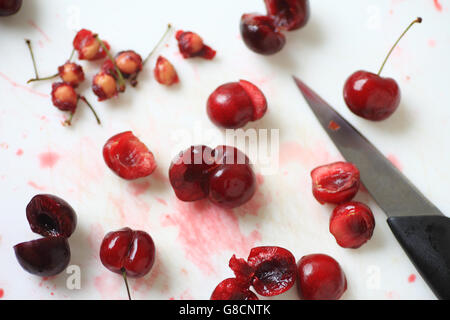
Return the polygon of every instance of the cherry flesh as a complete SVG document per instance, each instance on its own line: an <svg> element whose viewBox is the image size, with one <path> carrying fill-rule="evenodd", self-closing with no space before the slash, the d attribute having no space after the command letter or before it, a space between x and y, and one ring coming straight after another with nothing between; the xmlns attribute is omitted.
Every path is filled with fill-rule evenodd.
<svg viewBox="0 0 450 320"><path fill-rule="evenodd" d="M338 204L349 201L355 196L359 189L360 183L360 174L358 168L351 163L345 162L337 162L321 166L316 168L311 172L312 182L312 191L314 196L321 204L328 203Z"/></svg>
<svg viewBox="0 0 450 320"><path fill-rule="evenodd" d="M117 83L115 78L111 75L103 71L101 71L95 75L92 81L92 89L95 95L98 97L98 101L103 101L117 96L118 94Z"/></svg>
<svg viewBox="0 0 450 320"><path fill-rule="evenodd" d="M58 67L58 73L63 82L75 88L82 82L84 81L85 77L83 70L81 66L75 63L67 61L64 65Z"/></svg>
<svg viewBox="0 0 450 320"><path fill-rule="evenodd" d="M330 222L329 229L335 238L337 243L342 247L347 248L359 248L372 237L375 226L375 220L372 212L369 207L362 203L354 201L339 205L335 208L330 218Z"/></svg>
<svg viewBox="0 0 450 320"><path fill-rule="evenodd" d="M297 265L298 271L298 277L297 286L300 297L306 300L338 300L347 289L347 283L345 275L338 262L330 256L323 254L312 254L303 257L299 260Z"/></svg>
<svg viewBox="0 0 450 320"><path fill-rule="evenodd" d="M72 113L74 113L76 109L79 97L74 88L70 85L63 82L57 82L52 84L52 89L51 96L53 105L59 109L63 111L69 111Z"/></svg>
<svg viewBox="0 0 450 320"><path fill-rule="evenodd" d="M37 233L45 237L51 237L60 236L68 238L75 230L77 222L77 217L75 212L71 206L64 200L56 196L48 194L40 194L33 197L26 207L26 213L28 221L33 232Z"/></svg>
<svg viewBox="0 0 450 320"><path fill-rule="evenodd" d="M117 54L115 58L115 63L124 77L129 77L136 74L142 70L143 64L141 56L135 52L131 50L122 51Z"/></svg>
<svg viewBox="0 0 450 320"><path fill-rule="evenodd" d="M210 300L259 300L257 296L245 286L240 283L234 278L228 278L219 283L213 292L211 296Z"/></svg>
<svg viewBox="0 0 450 320"><path fill-rule="evenodd" d="M176 71L174 67L165 57L161 56L160 55L157 59L156 65L154 69L154 74L155 78L158 82L159 83L163 85L170 86L179 82L179 79Z"/></svg>
<svg viewBox="0 0 450 320"><path fill-rule="evenodd" d="M362 70L356 71L346 80L343 91L344 99L349 109L355 114L368 120L379 121L386 119L392 115L399 106L401 96L400 89L397 83L394 79L381 77L380 74L383 69L386 62L399 41L411 27L414 23L421 23L422 19L417 17L406 29L398 39L387 55L380 69L377 74Z"/></svg>
<svg viewBox="0 0 450 320"><path fill-rule="evenodd" d="M286 42L285 36L279 31L275 25L275 21L272 17L255 14L245 14L241 16L240 30L243 41L249 49L257 53L265 55L271 55L280 51L284 46Z"/></svg>
<svg viewBox="0 0 450 320"><path fill-rule="evenodd" d="M5 16L9 16L14 14L17 13L20 9L22 5L22 0L0 0L0 17Z"/></svg>
<svg viewBox="0 0 450 320"><path fill-rule="evenodd" d="M169 179L177 197L183 201L193 201L208 197L210 201L219 206L224 208L231 209L242 205L250 200L254 194L256 189L256 179L252 168L246 155L236 148L227 146L219 146L212 150L205 146L194 146L182 152L173 160L169 170Z"/></svg>
<svg viewBox="0 0 450 320"><path fill-rule="evenodd" d="M54 236L21 243L14 246L15 255L20 265L29 273L43 277L47 277L56 275L62 272L68 265L70 261L70 250L67 238L60 236L52 237Z"/></svg>
<svg viewBox="0 0 450 320"><path fill-rule="evenodd" d="M73 41L73 46L78 53L78 58L81 60L91 60L89 61L105 58L107 54L103 47L97 39L96 34L92 33L91 31L86 29L81 29L76 35ZM103 41L105 46L109 51L110 47L106 41Z"/></svg>
<svg viewBox="0 0 450 320"><path fill-rule="evenodd" d="M185 32L186 31L179 30L176 34L176 38L178 42L179 51L184 58L201 57L208 60L212 60L216 55L216 51L210 47L204 44L203 40L198 34L189 31Z"/></svg>
<svg viewBox="0 0 450 320"><path fill-rule="evenodd" d="M283 30L290 31L301 28L301 27L305 26L309 19L310 11L309 4L309 0L264 0L268 14L268 15L274 19L274 23L278 28Z"/></svg>
<svg viewBox="0 0 450 320"><path fill-rule="evenodd" d="M104 160L108 167L116 174L126 180L132 180L150 175L156 168L156 163L153 155L146 145L139 140L131 131L127 131L118 134L110 138L105 144L103 148L103 154Z"/></svg>
<svg viewBox="0 0 450 320"><path fill-rule="evenodd" d="M267 101L261 90L251 83L241 79L239 82L226 83L218 87L209 97L207 103L207 112L210 119L216 125L225 128L240 128L244 126L250 121L255 121L263 117L267 109Z"/></svg>

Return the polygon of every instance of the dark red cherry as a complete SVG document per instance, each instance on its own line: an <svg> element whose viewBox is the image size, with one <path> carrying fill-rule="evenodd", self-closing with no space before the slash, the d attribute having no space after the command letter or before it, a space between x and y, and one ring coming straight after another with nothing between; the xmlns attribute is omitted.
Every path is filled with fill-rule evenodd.
<svg viewBox="0 0 450 320"><path fill-rule="evenodd" d="M277 53L284 47L286 40L284 35L276 28L274 19L271 17L255 14L244 14L241 18L240 27L240 31L244 42L249 49L257 53L265 55L269 55Z"/></svg>
<svg viewBox="0 0 450 320"><path fill-rule="evenodd" d="M344 87L344 98L347 105L353 113L368 120L379 121L386 119L396 110L399 105L401 95L399 87L396 81L391 78L383 78L376 74L369 72L360 70L352 74L346 81Z"/></svg>
<svg viewBox="0 0 450 320"><path fill-rule="evenodd" d="M156 64L154 70L154 74L155 78L158 82L159 83L163 85L170 86L179 82L179 79L176 71L174 67L167 59L162 56L158 56Z"/></svg>
<svg viewBox="0 0 450 320"><path fill-rule="evenodd" d="M83 70L81 66L75 63L71 62L66 62L65 64L59 67L58 68L58 73L63 82L75 88L82 82L83 82L85 78Z"/></svg>
<svg viewBox="0 0 450 320"><path fill-rule="evenodd" d="M192 146L178 155L172 162L169 169L169 179L172 186L178 199L185 201L195 201L207 197L209 190L209 176L212 171L217 166L214 161L214 155L212 149L203 145L199 145L197 146Z"/></svg>
<svg viewBox="0 0 450 320"><path fill-rule="evenodd" d="M142 70L143 64L141 56L135 52L131 50L122 51L117 54L115 58L115 63L124 77L128 77L136 74Z"/></svg>
<svg viewBox="0 0 450 320"><path fill-rule="evenodd" d="M298 278L297 285L299 294L302 299L309 300L338 300L347 289L347 283L345 275L338 262L330 256L323 254L311 254L301 258L298 263Z"/></svg>
<svg viewBox="0 0 450 320"><path fill-rule="evenodd" d="M48 237L36 240L20 243L14 246L15 255L20 265L29 273L43 277L47 277L56 275L62 272L68 265L70 261L70 250L67 238L59 236L54 237Z"/></svg>
<svg viewBox="0 0 450 320"><path fill-rule="evenodd" d="M244 126L250 121L254 121L262 118L267 110L267 101L263 93L256 86L249 82L241 79L239 82L226 83L218 87L209 97L207 103L207 113L212 122L218 126L226 128L240 128Z"/></svg>
<svg viewBox="0 0 450 320"><path fill-rule="evenodd" d="M309 1L307 0L264 0L269 17L270 16L275 20L275 24L278 28L289 31L295 30L305 26L309 19L310 14Z"/></svg>
<svg viewBox="0 0 450 320"><path fill-rule="evenodd" d="M81 29L76 35L73 41L74 48L78 53L78 58L81 60L96 60L101 59L106 57L107 53L96 38L96 34L92 33L91 31L86 29ZM109 51L110 47L109 44L103 40L105 46Z"/></svg>
<svg viewBox="0 0 450 320"><path fill-rule="evenodd" d="M98 98L98 101L103 101L117 96L118 92L116 79L111 75L103 71L101 71L95 75L92 81L92 89L95 94Z"/></svg>
<svg viewBox="0 0 450 320"><path fill-rule="evenodd" d="M228 278L219 283L213 292L211 296L210 300L259 300L257 296L251 291L247 287L243 286L234 278Z"/></svg>
<svg viewBox="0 0 450 320"><path fill-rule="evenodd" d="M297 272L295 259L292 253L286 249L274 246L264 246L252 248L247 261L249 266L254 269L254 274L252 284L257 293L263 296L275 296L287 291L294 285L296 278L296 272Z"/></svg>
<svg viewBox="0 0 450 320"><path fill-rule="evenodd" d="M178 46L181 54L182 54L183 58L200 57L210 60L214 58L217 52L210 47L204 44L203 40L198 34L189 31L185 32L179 29L176 34L176 38L178 42Z"/></svg>
<svg viewBox="0 0 450 320"><path fill-rule="evenodd" d="M383 78L380 75L389 57L399 41L411 27L414 23L421 23L422 19L418 17L410 24L397 40L394 45L390 50L377 74L361 70L354 73L346 80L343 92L345 102L351 111L357 115L368 120L376 121L380 121L385 119L392 115L399 106L401 94L400 89L396 81L391 78Z"/></svg>
<svg viewBox="0 0 450 320"><path fill-rule="evenodd" d="M311 172L312 182L312 191L314 196L321 204L328 203L338 204L349 201L355 196L359 189L360 181L360 174L358 168L351 163L345 162L337 162L321 166L316 168Z"/></svg>
<svg viewBox="0 0 450 320"><path fill-rule="evenodd" d="M329 229L335 238L337 243L342 247L347 248L358 248L368 241L372 236L375 226L375 220L372 212L369 207L362 203L354 201L342 204L336 207L331 215Z"/></svg>
<svg viewBox="0 0 450 320"><path fill-rule="evenodd" d="M37 233L45 237L55 236L70 237L76 228L77 220L76 214L72 207L64 200L56 196L48 194L40 194L33 197L26 207L26 213L28 221L33 232Z"/></svg>
<svg viewBox="0 0 450 320"><path fill-rule="evenodd" d="M128 180L132 180L150 175L156 169L156 163L153 155L146 145L139 140L131 131L125 131L127 132L120 133L110 138L105 144L103 148L103 155L105 162L110 169L119 176Z"/></svg>
<svg viewBox="0 0 450 320"><path fill-rule="evenodd" d="M209 180L209 192L208 197L213 203L221 207L229 209L238 207L249 201L253 196L256 190L256 178L247 156L236 148L228 146L219 146L214 149L214 155L218 165L210 175Z"/></svg>
<svg viewBox="0 0 450 320"><path fill-rule="evenodd" d="M20 9L22 5L22 0L0 0L0 17L5 16L9 16L14 14L17 13Z"/></svg>
<svg viewBox="0 0 450 320"><path fill-rule="evenodd" d="M143 231L136 231L129 228L124 228L117 231L109 232L104 238L101 244L100 251L100 258L103 265L111 271L123 275L124 271L127 276L136 278L145 276L151 269L155 260L155 245L150 235Z"/></svg>

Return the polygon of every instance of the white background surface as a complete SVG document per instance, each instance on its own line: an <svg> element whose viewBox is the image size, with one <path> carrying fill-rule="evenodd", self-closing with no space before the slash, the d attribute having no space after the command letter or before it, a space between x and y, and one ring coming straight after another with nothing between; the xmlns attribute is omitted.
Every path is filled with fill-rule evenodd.
<svg viewBox="0 0 450 320"><path fill-rule="evenodd" d="M0 19L0 221L0 284L4 299L80 299L84 298L125 299L126 293L121 277L106 270L98 259L99 243L106 232L127 226L149 232L157 245L157 261L151 274L141 280L130 280L135 299L207 299L220 281L233 275L227 265L232 253L245 258L251 247L258 245L279 245L291 250L297 259L306 254L320 252L330 254L340 262L347 276L348 288L344 299L434 299L433 295L407 259L387 227L385 216L366 193L360 192L355 199L365 202L373 209L377 224L372 240L358 250L341 249L328 231L328 220L332 207L319 205L311 195L309 172L316 166L337 160L340 156L310 111L289 76L295 73L318 92L398 165L426 196L444 212L450 212L449 189L450 94L448 72L450 68L450 0L440 0L441 9L433 0L336 1L330 0L311 1L311 19L304 29L287 34L287 44L281 53L271 57L258 56L245 47L239 35L239 19L244 12L265 12L263 0L241 1L111 1L39 1L26 0L18 15ZM207 117L205 107L207 97L218 85L243 78L253 82L263 90L269 102L269 111L262 120L246 127L280 129L280 166L276 174L259 178L260 188L254 199L243 208L228 212L212 207L206 202L190 205L177 201L167 180L167 170L174 153L192 144L207 143L211 148L220 143L223 131L214 127ZM71 128L61 126L64 114L52 106L49 96L51 82L26 85L26 80L33 76L32 65L23 38L32 39L41 75L53 74L69 55L75 31L82 27L95 31L111 44L113 53L130 48L145 56L159 39L169 21L178 29L195 31L218 52L213 62L197 59L183 60L179 54L173 32L158 52L173 62L180 77L180 85L169 89L157 84L152 75L156 54L141 74L138 89L128 87L126 93L111 101L98 103L90 89L91 80L100 63L81 62L88 80L79 88L95 106L104 125L98 126L89 110L80 103ZM25 215L25 207L33 195L44 192L55 194L67 200L78 213L79 225L70 240L73 264L80 266L82 275L81 290L67 290L65 273L51 279L42 279L28 274L17 264L12 247L17 243L38 238L30 230ZM397 79L402 91L401 105L392 117L381 123L368 122L350 113L343 102L342 89L346 77L359 68L376 72L388 50L402 31L418 15L425 21L413 27L394 52L382 74ZM154 175L131 183L118 178L106 167L101 156L102 146L109 136L131 129L155 154L159 168ZM181 130L193 134L195 126L216 134L216 138L201 137L181 142L172 136ZM276 299L298 299L297 292L293 289ZM418 278L412 282L407 281L412 273Z"/></svg>

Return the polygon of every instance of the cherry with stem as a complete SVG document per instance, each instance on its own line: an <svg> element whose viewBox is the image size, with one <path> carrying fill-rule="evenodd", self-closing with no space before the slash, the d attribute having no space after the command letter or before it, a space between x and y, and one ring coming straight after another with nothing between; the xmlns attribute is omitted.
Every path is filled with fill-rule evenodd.
<svg viewBox="0 0 450 320"><path fill-rule="evenodd" d="M103 42L98 36L96 33L95 37L98 42L106 53L108 57L112 62L114 65L116 72L118 76L118 80L119 90L120 92L124 92L125 90L125 81L123 76L120 70L115 62L115 60L112 56L110 52Z"/></svg>
<svg viewBox="0 0 450 320"><path fill-rule="evenodd" d="M84 102L90 109L94 115L96 119L98 124L101 125L101 122L95 110L92 106L84 96L79 95L78 98ZM64 125L70 126L74 115L74 112L71 112L69 118L70 119L65 120Z"/></svg>

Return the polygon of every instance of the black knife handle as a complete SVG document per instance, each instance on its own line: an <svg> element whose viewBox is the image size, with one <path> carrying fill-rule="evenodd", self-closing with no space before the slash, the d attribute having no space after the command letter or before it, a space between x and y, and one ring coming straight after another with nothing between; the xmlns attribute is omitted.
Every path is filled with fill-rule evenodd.
<svg viewBox="0 0 450 320"><path fill-rule="evenodd" d="M394 216L387 219L388 224L400 244L418 271L437 297L439 299L450 300L450 218L443 216L437 216L430 215L426 216Z"/></svg>

